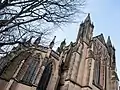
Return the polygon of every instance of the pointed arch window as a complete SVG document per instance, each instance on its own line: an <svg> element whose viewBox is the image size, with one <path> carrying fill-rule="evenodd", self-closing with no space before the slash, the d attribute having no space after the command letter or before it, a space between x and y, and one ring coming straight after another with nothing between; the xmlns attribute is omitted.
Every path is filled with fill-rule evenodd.
<svg viewBox="0 0 120 90"><path fill-rule="evenodd" d="M36 90L46 90L47 87L51 76L52 70L52 62L50 62L46 64L45 67L45 68L42 75L40 80L38 84L38 86Z"/></svg>
<svg viewBox="0 0 120 90"><path fill-rule="evenodd" d="M20 64L22 60L26 59L30 54L30 53L26 51L23 51L21 52L11 60L9 60L9 62L7 64L5 63L6 66L2 69L4 69L1 75L1 77L7 80L10 80L12 78ZM9 58L8 57L8 59L9 59Z"/></svg>
<svg viewBox="0 0 120 90"><path fill-rule="evenodd" d="M30 59L29 65L27 69L23 78L22 77L22 82L26 84L31 85L34 83L35 77L39 63L40 63L38 60Z"/></svg>
<svg viewBox="0 0 120 90"><path fill-rule="evenodd" d="M21 80L21 82L28 85L32 85L35 84L36 75L37 75L39 68L41 60L41 58L40 54L35 54L37 55L31 56L27 59L23 65L23 66L20 71L17 77L18 80Z"/></svg>
<svg viewBox="0 0 120 90"><path fill-rule="evenodd" d="M100 85L100 60L96 60L94 66L94 75L93 80L94 84L99 85Z"/></svg>

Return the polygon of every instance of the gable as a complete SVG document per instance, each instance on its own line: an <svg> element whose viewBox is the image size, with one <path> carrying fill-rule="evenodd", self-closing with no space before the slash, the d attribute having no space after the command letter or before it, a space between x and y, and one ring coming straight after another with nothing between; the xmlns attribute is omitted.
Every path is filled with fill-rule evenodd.
<svg viewBox="0 0 120 90"><path fill-rule="evenodd" d="M104 37L102 33L101 34L93 38L96 38L102 43L105 45L106 45Z"/></svg>

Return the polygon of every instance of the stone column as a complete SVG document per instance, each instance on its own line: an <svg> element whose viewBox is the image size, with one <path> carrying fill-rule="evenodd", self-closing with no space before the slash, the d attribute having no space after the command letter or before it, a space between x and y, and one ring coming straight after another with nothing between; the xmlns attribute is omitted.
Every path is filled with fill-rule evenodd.
<svg viewBox="0 0 120 90"><path fill-rule="evenodd" d="M87 54L87 46L84 42L82 48L83 46L82 50L81 59L80 65L78 71L77 79L77 83L81 85L82 83L83 73L85 69L84 70L85 65L85 61Z"/></svg>
<svg viewBox="0 0 120 90"><path fill-rule="evenodd" d="M89 58L85 60L86 62L85 63L84 72L82 73L84 73L82 81L82 85L84 86L88 86L89 82L90 73L91 65L88 64L91 64L91 60L92 62L91 58Z"/></svg>
<svg viewBox="0 0 120 90"><path fill-rule="evenodd" d="M75 82L76 82L78 74L80 64L81 60L81 56L82 48L82 44L80 42L80 40L74 48L75 48L75 54L76 54L74 63L72 71L71 80Z"/></svg>
<svg viewBox="0 0 120 90"><path fill-rule="evenodd" d="M75 60L76 54L77 53L73 52L71 58L70 57L70 62L68 71L66 79L71 79L71 77L73 66Z"/></svg>
<svg viewBox="0 0 120 90"><path fill-rule="evenodd" d="M85 60L87 61L86 62L84 71L84 75L82 81L82 86L89 86L86 88L81 89L83 90L91 90L93 82L93 78L94 68L94 59L93 58L89 58Z"/></svg>
<svg viewBox="0 0 120 90"><path fill-rule="evenodd" d="M101 58L100 70L100 84L103 88L104 86L104 63L102 59Z"/></svg>
<svg viewBox="0 0 120 90"><path fill-rule="evenodd" d="M106 80L107 80L106 86L107 90L111 90L111 86L110 83L111 85L110 78L111 80L110 75L111 77L110 72L110 70L109 63L106 64L107 68L106 66L107 70L106 68L107 75L105 76L107 76Z"/></svg>
<svg viewBox="0 0 120 90"><path fill-rule="evenodd" d="M92 87L93 81L94 68L94 65L95 61L92 57L91 61L92 59L91 64L91 69L89 79L89 86Z"/></svg>
<svg viewBox="0 0 120 90"><path fill-rule="evenodd" d="M71 78L71 80L75 82L77 78L77 75L80 63L80 53L79 55L76 51L75 53L75 57L76 55L75 60L73 66Z"/></svg>
<svg viewBox="0 0 120 90"><path fill-rule="evenodd" d="M84 69L82 80L82 86L86 86L88 87L81 89L84 90L91 90L92 88L93 80L94 66L94 61L95 63L93 52L93 44L92 47L87 49L87 54L86 57L85 62L84 66L85 64Z"/></svg>

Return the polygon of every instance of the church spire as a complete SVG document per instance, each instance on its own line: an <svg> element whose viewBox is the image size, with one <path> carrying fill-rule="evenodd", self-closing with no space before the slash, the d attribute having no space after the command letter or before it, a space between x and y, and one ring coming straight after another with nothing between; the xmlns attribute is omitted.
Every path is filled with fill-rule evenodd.
<svg viewBox="0 0 120 90"><path fill-rule="evenodd" d="M112 45L111 41L110 36L108 36L107 43L108 46L112 47Z"/></svg>

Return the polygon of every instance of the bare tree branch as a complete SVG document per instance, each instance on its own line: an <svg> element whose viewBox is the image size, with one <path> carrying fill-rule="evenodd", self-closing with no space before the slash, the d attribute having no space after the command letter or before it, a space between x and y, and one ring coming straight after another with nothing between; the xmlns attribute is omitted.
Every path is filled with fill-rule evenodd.
<svg viewBox="0 0 120 90"><path fill-rule="evenodd" d="M50 28L55 25L60 25L60 24L69 22L74 21L76 15L80 15L85 3L85 0L1 0L0 3L0 47L4 46L5 45L13 45L17 43L21 44L21 40L27 36L28 36L28 38L32 36L39 36L42 32L44 37L44 39L46 35L51 34L51 32Z"/></svg>

